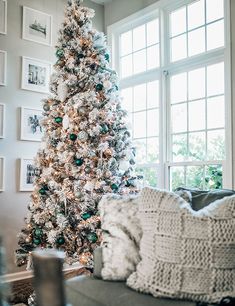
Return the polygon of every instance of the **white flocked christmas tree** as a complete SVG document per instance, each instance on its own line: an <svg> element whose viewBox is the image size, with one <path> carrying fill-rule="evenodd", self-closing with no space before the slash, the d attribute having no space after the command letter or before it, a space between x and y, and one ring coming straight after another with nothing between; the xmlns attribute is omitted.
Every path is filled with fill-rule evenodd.
<svg viewBox="0 0 235 306"><path fill-rule="evenodd" d="M34 187L28 209L28 215L25 220L26 224L19 234L19 248L16 252L16 262L20 266L30 262L30 252L36 248L58 248L65 251L67 263L79 262L84 265L93 266L93 251L100 243L102 239L100 227L100 219L97 213L97 206L103 194L114 192L120 194L128 194L137 192L135 176L133 178L134 151L126 122L126 112L122 109L116 73L110 69L109 60L109 55L104 34L92 28L91 20L94 15L94 11L81 5L82 0L68 0L64 23L60 31L58 43L56 47L56 55L58 59L54 67L55 72L51 78L50 86L51 96L43 102L44 116L41 123L44 130L44 135L41 146L35 159L35 165L37 169Z"/></svg>

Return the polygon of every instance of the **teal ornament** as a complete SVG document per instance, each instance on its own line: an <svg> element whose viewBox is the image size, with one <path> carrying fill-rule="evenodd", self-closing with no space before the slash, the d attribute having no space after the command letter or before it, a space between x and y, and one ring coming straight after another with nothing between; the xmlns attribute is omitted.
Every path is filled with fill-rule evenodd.
<svg viewBox="0 0 235 306"><path fill-rule="evenodd" d="M40 196L41 195L45 195L46 193L46 189L42 187L43 188L39 189Z"/></svg>
<svg viewBox="0 0 235 306"><path fill-rule="evenodd" d="M38 238L42 236L43 232L41 228L36 228L34 231L34 235Z"/></svg>
<svg viewBox="0 0 235 306"><path fill-rule="evenodd" d="M69 138L70 136L70 140L75 141L77 139L77 135L75 134L70 134Z"/></svg>
<svg viewBox="0 0 235 306"><path fill-rule="evenodd" d="M83 213L81 216L83 220L86 220L90 218L91 216L91 214L89 213Z"/></svg>
<svg viewBox="0 0 235 306"><path fill-rule="evenodd" d="M41 239L37 237L33 239L33 243L36 245L40 245L41 243Z"/></svg>
<svg viewBox="0 0 235 306"><path fill-rule="evenodd" d="M115 88L118 92L119 88L117 85L116 86L115 84Z"/></svg>
<svg viewBox="0 0 235 306"><path fill-rule="evenodd" d="M62 123L63 119L62 117L56 117L55 120L56 123Z"/></svg>
<svg viewBox="0 0 235 306"><path fill-rule="evenodd" d="M58 58L62 58L64 55L64 51L61 49L57 49L56 54L56 55Z"/></svg>
<svg viewBox="0 0 235 306"><path fill-rule="evenodd" d="M87 240L88 238L89 242L94 243L98 240L98 237L96 233L94 232L89 233L87 236Z"/></svg>
<svg viewBox="0 0 235 306"><path fill-rule="evenodd" d="M110 58L109 54L107 52L105 55L105 59L109 62Z"/></svg>
<svg viewBox="0 0 235 306"><path fill-rule="evenodd" d="M65 238L63 236L59 236L61 237L58 237L56 242L58 243L56 244L63 245L65 242Z"/></svg>
<svg viewBox="0 0 235 306"><path fill-rule="evenodd" d="M81 158L77 158L79 159L75 159L75 163L77 166L81 166L83 164L84 160Z"/></svg>
<svg viewBox="0 0 235 306"><path fill-rule="evenodd" d="M78 53L80 54L77 54L77 58L79 59L84 58L84 55L82 53Z"/></svg>
<svg viewBox="0 0 235 306"><path fill-rule="evenodd" d="M117 191L119 188L117 184L113 183L112 185L111 183L111 188L113 191Z"/></svg>
<svg viewBox="0 0 235 306"><path fill-rule="evenodd" d="M97 84L96 87L96 91L101 91L103 89L103 85L101 84Z"/></svg>
<svg viewBox="0 0 235 306"><path fill-rule="evenodd" d="M101 132L102 134L106 134L109 130L108 126L106 124L102 124L101 127Z"/></svg>

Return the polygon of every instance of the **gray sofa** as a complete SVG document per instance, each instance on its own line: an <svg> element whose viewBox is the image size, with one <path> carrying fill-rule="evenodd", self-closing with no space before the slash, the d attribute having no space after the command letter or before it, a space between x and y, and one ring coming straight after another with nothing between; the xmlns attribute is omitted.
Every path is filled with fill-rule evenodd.
<svg viewBox="0 0 235 306"><path fill-rule="evenodd" d="M100 274L102 267L102 253L101 248L96 250L95 255L95 263L94 276L90 277L86 276L81 276L67 281L66 286L67 301L74 306L195 306L199 304L194 302L161 298L155 298L150 295L139 293L127 287L125 283L126 282L105 281L101 279ZM197 211L215 200L220 199L226 196L230 196L235 194L235 192L231 190L225 190L203 191L196 189L179 188L178 191L183 191L185 190L190 192L192 197L192 208Z"/></svg>

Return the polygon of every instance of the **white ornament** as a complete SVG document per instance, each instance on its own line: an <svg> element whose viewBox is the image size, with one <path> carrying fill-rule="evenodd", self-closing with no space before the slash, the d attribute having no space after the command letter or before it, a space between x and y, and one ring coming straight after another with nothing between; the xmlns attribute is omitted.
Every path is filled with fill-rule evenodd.
<svg viewBox="0 0 235 306"><path fill-rule="evenodd" d="M63 118L63 128L66 129L69 127L69 116L66 114Z"/></svg>
<svg viewBox="0 0 235 306"><path fill-rule="evenodd" d="M112 88L112 83L108 80L104 81L103 84L104 88L108 90Z"/></svg>
<svg viewBox="0 0 235 306"><path fill-rule="evenodd" d="M60 101L63 102L66 100L68 93L68 89L66 84L64 83L60 83L57 88L57 94Z"/></svg>
<svg viewBox="0 0 235 306"><path fill-rule="evenodd" d="M121 160L119 166L120 170L125 171L127 171L128 170L130 166L129 161L125 160Z"/></svg>

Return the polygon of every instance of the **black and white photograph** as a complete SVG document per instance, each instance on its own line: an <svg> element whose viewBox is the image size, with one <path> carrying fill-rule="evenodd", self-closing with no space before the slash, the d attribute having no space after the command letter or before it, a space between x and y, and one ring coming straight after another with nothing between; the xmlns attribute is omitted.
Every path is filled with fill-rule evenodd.
<svg viewBox="0 0 235 306"><path fill-rule="evenodd" d="M0 34L2 34L6 35L7 33L7 0L0 0Z"/></svg>
<svg viewBox="0 0 235 306"><path fill-rule="evenodd" d="M47 45L51 45L52 41L52 16L43 12L27 7L23 6L23 31L22 35L23 39L24 39L28 40Z"/></svg>
<svg viewBox="0 0 235 306"><path fill-rule="evenodd" d="M49 80L51 72L51 64L48 62L43 61L36 59L26 57L22 57L22 89L24 89L39 92L48 93L49 91Z"/></svg>
<svg viewBox="0 0 235 306"><path fill-rule="evenodd" d="M3 192L4 190L4 172L5 168L4 170L5 164L5 158L2 156L0 156L0 192Z"/></svg>
<svg viewBox="0 0 235 306"><path fill-rule="evenodd" d="M6 86L6 74L7 52L2 50L0 50L0 86Z"/></svg>
<svg viewBox="0 0 235 306"><path fill-rule="evenodd" d="M42 110L34 108L21 107L21 135L20 139L22 140L35 141L41 141L42 136L43 132L42 128L40 124L40 120L42 119Z"/></svg>
<svg viewBox="0 0 235 306"><path fill-rule="evenodd" d="M19 190L22 191L32 191L33 189L33 184L36 176L38 172L38 168L34 165L33 159L29 158L21 158L20 161L20 186Z"/></svg>
<svg viewBox="0 0 235 306"><path fill-rule="evenodd" d="M5 136L5 104L1 103L0 104L0 138L4 138Z"/></svg>

